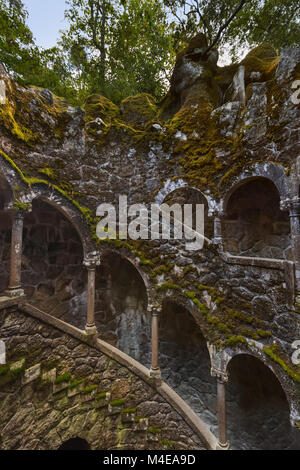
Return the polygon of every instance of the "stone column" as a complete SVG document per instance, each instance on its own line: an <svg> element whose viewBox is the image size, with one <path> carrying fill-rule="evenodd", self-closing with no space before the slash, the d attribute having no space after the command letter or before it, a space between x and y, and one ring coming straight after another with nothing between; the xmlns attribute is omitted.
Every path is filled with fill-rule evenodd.
<svg viewBox="0 0 300 470"><path fill-rule="evenodd" d="M218 443L221 449L225 450L229 448L229 444L227 440L227 431L226 408L226 383L228 380L228 376L225 380L224 377L218 376L217 379L217 401L218 423Z"/></svg>
<svg viewBox="0 0 300 470"><path fill-rule="evenodd" d="M211 361L211 376L217 378L217 401L218 423L218 450L229 450L229 444L227 441L227 434L226 411L226 384L228 381L227 367L231 357L227 351L222 349L217 349L214 344L207 343Z"/></svg>
<svg viewBox="0 0 300 470"><path fill-rule="evenodd" d="M156 308L152 308L152 362L150 372L150 376L154 378L159 379L161 378L161 373L159 365L159 337L158 328L159 314L159 310Z"/></svg>
<svg viewBox="0 0 300 470"><path fill-rule="evenodd" d="M291 234L291 238L293 251L293 256L297 267L299 270L300 262L300 198L296 198L291 200L289 205L290 211Z"/></svg>
<svg viewBox="0 0 300 470"><path fill-rule="evenodd" d="M296 302L300 304L300 198L296 196L295 198L284 201L281 204L281 208L284 210L289 210L290 217L291 235L291 240L293 259L295 263L296 271Z"/></svg>
<svg viewBox="0 0 300 470"><path fill-rule="evenodd" d="M87 320L85 330L87 335L99 335L95 324L95 292L96 270L97 266L100 266L100 257L99 253L95 252L88 255L84 260L84 264L88 271L87 299Z"/></svg>
<svg viewBox="0 0 300 470"><path fill-rule="evenodd" d="M11 246L10 253L10 277L8 291L7 289L6 294L10 297L18 297L24 295L24 291L21 287L21 274L22 256L23 234L23 227L25 212L21 210L11 210L12 220Z"/></svg>
<svg viewBox="0 0 300 470"><path fill-rule="evenodd" d="M227 430L226 407L226 384L228 381L228 377L227 373L216 369L212 368L211 375L217 379L217 404L218 426L218 450L229 450L229 444L227 440Z"/></svg>
<svg viewBox="0 0 300 470"><path fill-rule="evenodd" d="M224 216L225 215L221 212L215 212L211 215L214 216L214 243L217 244L222 245L223 243L222 224L222 219Z"/></svg>

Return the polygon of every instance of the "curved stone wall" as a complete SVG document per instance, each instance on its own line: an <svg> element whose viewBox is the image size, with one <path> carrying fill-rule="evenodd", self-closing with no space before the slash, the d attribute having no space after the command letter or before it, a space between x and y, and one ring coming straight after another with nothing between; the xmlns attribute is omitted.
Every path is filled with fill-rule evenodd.
<svg viewBox="0 0 300 470"><path fill-rule="evenodd" d="M57 449L67 440L77 438L85 439L92 449L204 449L208 446L206 438L214 445L213 436L207 431L203 440L199 435L183 418L176 410L156 389L155 384L151 384L147 370L124 356L122 363L118 362L119 352L111 350L110 356L103 353L97 348L87 344L83 333L56 320L51 320L59 326L58 328L13 309L9 311L0 311L0 333L6 344L7 356L7 366L0 366L0 408L2 417L0 427L0 445L2 449L28 449L44 450ZM63 332L64 328L71 333ZM130 368L125 366L126 361Z"/></svg>

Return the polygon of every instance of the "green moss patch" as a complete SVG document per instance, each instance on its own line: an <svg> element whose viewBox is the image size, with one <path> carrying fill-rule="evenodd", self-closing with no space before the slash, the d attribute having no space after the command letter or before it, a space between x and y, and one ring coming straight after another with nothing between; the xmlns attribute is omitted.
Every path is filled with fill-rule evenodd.
<svg viewBox="0 0 300 470"><path fill-rule="evenodd" d="M150 433L155 435L158 434L159 434L163 431L160 428L156 427L150 427L146 430Z"/></svg>
<svg viewBox="0 0 300 470"><path fill-rule="evenodd" d="M90 385L83 389L81 393L83 394L87 394L92 392L96 390L97 390L98 386L97 388L97 385Z"/></svg>
<svg viewBox="0 0 300 470"><path fill-rule="evenodd" d="M54 383L57 385L62 383L67 382L71 379L71 375L70 373L67 373L63 374L57 377Z"/></svg>
<svg viewBox="0 0 300 470"><path fill-rule="evenodd" d="M128 408L126 409L125 409L121 412L124 414L133 414L137 412L137 408Z"/></svg>
<svg viewBox="0 0 300 470"><path fill-rule="evenodd" d="M275 362L281 366L281 367L294 382L300 383L300 375L291 369L281 357L277 354L276 347L272 346L274 347L264 347L263 350L265 354Z"/></svg>
<svg viewBox="0 0 300 470"><path fill-rule="evenodd" d="M10 370L8 365L4 365L0 367L0 376L2 376L6 375L9 371Z"/></svg>
<svg viewBox="0 0 300 470"><path fill-rule="evenodd" d="M79 380L74 380L74 381L70 383L69 388L72 389L73 389L84 383L85 379L81 379Z"/></svg>
<svg viewBox="0 0 300 470"><path fill-rule="evenodd" d="M96 398L98 400L106 399L107 394L106 392L102 392L98 394Z"/></svg>
<svg viewBox="0 0 300 470"><path fill-rule="evenodd" d="M144 127L146 123L153 120L157 115L158 110L154 99L151 95L144 93L129 97L123 100L120 107L123 121L135 127Z"/></svg>
<svg viewBox="0 0 300 470"><path fill-rule="evenodd" d="M84 104L84 109L86 113L86 122L94 121L98 118L102 119L106 124L111 124L112 120L120 116L120 110L115 104L105 97L97 94L89 96L86 100Z"/></svg>
<svg viewBox="0 0 300 470"><path fill-rule="evenodd" d="M258 72L262 74L263 81L269 79L273 77L277 66L279 62L280 58L275 48L269 44L265 43L259 45L248 53L244 60L240 63L246 67L246 76L252 72Z"/></svg>
<svg viewBox="0 0 300 470"><path fill-rule="evenodd" d="M125 399L117 399L119 400L115 400L110 403L111 406L114 407L118 407L123 406L126 401Z"/></svg>

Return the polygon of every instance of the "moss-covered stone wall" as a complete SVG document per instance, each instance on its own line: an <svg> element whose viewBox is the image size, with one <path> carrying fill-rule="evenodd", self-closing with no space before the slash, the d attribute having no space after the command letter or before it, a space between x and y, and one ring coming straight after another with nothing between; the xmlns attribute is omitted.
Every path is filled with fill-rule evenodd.
<svg viewBox="0 0 300 470"><path fill-rule="evenodd" d="M260 341L264 347L263 352L297 388L300 380L299 366L291 363L292 342L300 337L299 303L295 302L295 291L299 290L299 271L297 267L298 285L293 263L299 264L290 247L290 231L287 225L288 209L280 211L279 202L299 197L300 107L292 101L293 84L300 76L300 49L284 49L280 58L271 46L261 45L239 63L223 68L218 67L212 57L208 61L195 54L188 64L185 50L178 58L170 90L162 103L155 103L147 94L128 98L118 107L105 98L97 95L88 98L82 108L74 108L47 90L22 87L7 77L2 78L7 102L0 104L0 163L16 201L24 205L45 188L52 194L57 194L78 212L88 228L93 247L102 250L112 249L135 263L148 280L152 297L148 301L162 304L165 298L171 298L188 309L194 317L206 340L220 347L247 347L248 341ZM193 190L201 193L206 205L206 236L212 240L214 216L223 217L223 234L226 240L226 217L230 221L234 192L245 180L268 177L276 194L276 213L271 212L261 224L272 228L271 232L259 231L259 237L266 234L263 248L246 250L241 246L230 251L251 256L247 261L232 260L224 252L224 248L208 241L202 251L187 251L184 242L114 240L99 243L95 236L96 218L95 208L102 202L118 203L119 195L128 195L128 203L147 203L174 200L174 191L182 191L179 203L190 202ZM241 95L235 87L236 72L244 76ZM244 242L253 236L247 232L240 238ZM260 257L269 258L269 263L251 259ZM259 197L256 209L264 211ZM1 184L2 194L8 189ZM120 300L119 292L115 297L116 303ZM36 265L36 276L41 272ZM252 203L246 199L245 207ZM102 299L99 288L98 301ZM273 262L274 257L282 261ZM2 197L3 205L7 194Z"/></svg>

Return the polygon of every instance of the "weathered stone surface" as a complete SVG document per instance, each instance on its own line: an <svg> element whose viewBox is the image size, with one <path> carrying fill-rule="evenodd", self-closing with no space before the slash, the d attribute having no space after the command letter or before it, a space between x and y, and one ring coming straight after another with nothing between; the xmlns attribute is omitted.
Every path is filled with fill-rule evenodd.
<svg viewBox="0 0 300 470"><path fill-rule="evenodd" d="M300 56L300 49L296 48L286 47L281 52L280 61L276 73L276 79L279 83L283 83L290 78L295 71L298 66L299 68Z"/></svg>

